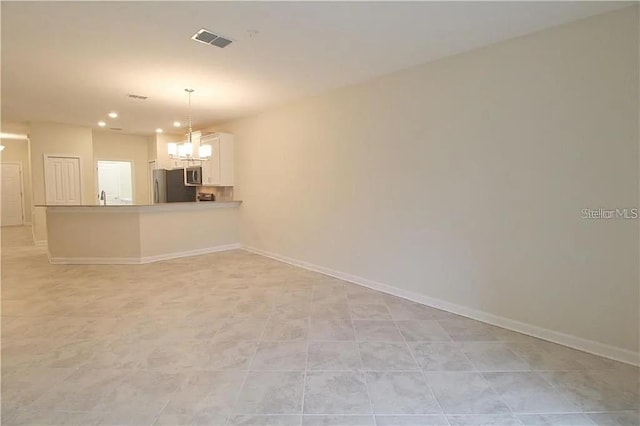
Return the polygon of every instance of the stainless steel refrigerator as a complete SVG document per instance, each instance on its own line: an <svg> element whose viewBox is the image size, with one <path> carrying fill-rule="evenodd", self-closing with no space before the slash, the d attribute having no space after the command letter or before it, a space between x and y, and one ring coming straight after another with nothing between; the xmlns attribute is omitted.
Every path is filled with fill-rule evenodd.
<svg viewBox="0 0 640 426"><path fill-rule="evenodd" d="M157 169L153 171L154 197L154 203L187 202L192 202L196 201L196 186L185 186L184 181L184 169L169 170L161 169Z"/></svg>

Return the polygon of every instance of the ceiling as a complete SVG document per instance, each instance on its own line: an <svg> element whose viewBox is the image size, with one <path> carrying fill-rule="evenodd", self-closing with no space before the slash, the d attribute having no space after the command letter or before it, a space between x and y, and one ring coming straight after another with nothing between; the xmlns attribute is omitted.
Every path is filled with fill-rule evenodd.
<svg viewBox="0 0 640 426"><path fill-rule="evenodd" d="M378 76L492 43L631 4L614 2L143 2L13 2L1 1L2 29L2 120L17 123L29 121L49 121L96 127L99 120L107 120L107 127L117 127L128 133L151 134L158 126L171 132L173 120L185 121L188 114L186 88L194 88L193 111L195 128L256 113L270 106L374 78ZM202 27L235 41L224 49L198 43L189 38ZM147 101L133 101L127 97L129 93L149 96ZM106 114L114 109L121 115L117 120L109 119Z"/></svg>

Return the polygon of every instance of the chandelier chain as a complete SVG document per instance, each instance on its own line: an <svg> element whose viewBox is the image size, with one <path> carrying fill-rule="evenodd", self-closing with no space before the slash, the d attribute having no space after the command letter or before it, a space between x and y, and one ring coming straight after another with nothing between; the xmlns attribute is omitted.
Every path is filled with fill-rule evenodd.
<svg viewBox="0 0 640 426"><path fill-rule="evenodd" d="M188 105L189 109L188 118L188 142L192 144L192 119L191 98L191 94L195 91L192 89L185 89L185 90L188 94Z"/></svg>

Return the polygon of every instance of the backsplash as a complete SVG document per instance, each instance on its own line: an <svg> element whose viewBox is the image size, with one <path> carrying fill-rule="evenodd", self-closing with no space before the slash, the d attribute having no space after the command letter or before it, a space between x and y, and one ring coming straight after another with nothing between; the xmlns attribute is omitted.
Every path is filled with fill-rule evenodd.
<svg viewBox="0 0 640 426"><path fill-rule="evenodd" d="M197 188L197 193L202 193L215 194L215 201L233 201L233 186L224 187L201 186Z"/></svg>

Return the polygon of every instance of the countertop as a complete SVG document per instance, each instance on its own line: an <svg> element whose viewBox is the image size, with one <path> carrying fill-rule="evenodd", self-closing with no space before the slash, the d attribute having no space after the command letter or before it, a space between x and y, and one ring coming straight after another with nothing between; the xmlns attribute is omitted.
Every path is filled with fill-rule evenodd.
<svg viewBox="0 0 640 426"><path fill-rule="evenodd" d="M209 209L238 207L243 202L238 200L232 201L207 201L189 202L167 203L148 204L126 205L36 205L36 207L46 207L48 211L69 212L149 212L174 211L204 210Z"/></svg>

